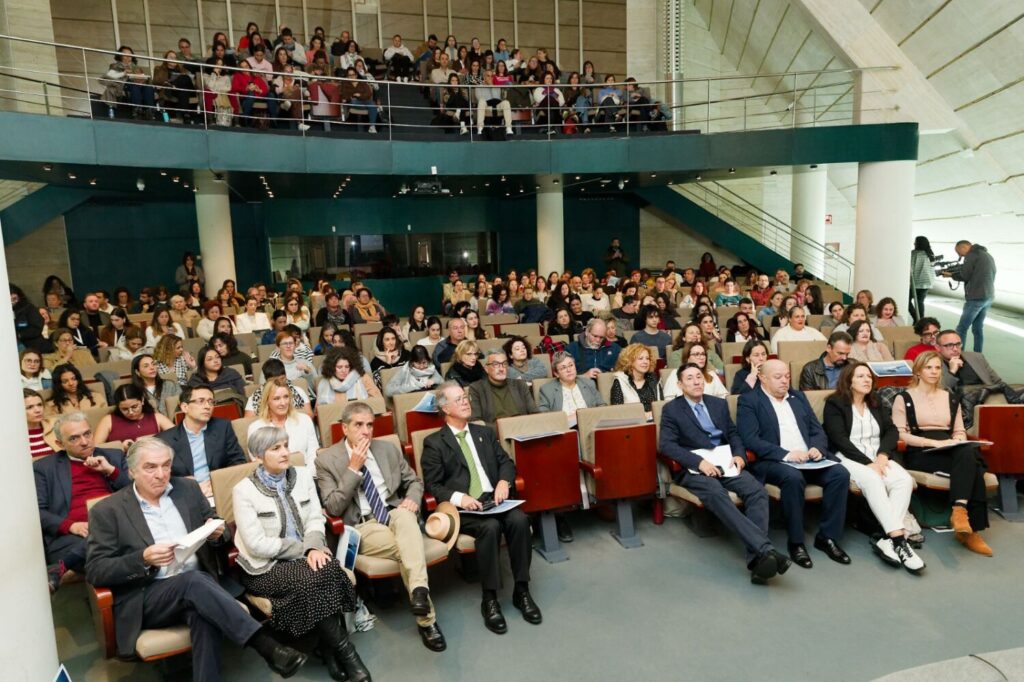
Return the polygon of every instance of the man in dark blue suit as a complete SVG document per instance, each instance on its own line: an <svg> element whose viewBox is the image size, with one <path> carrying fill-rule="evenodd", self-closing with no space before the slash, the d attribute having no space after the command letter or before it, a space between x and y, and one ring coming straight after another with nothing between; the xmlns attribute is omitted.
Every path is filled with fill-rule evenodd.
<svg viewBox="0 0 1024 682"><path fill-rule="evenodd" d="M89 532L87 501L108 495L129 484L130 480L122 453L118 450L94 448L92 431L84 415L80 412L63 415L57 422L53 433L63 449L53 455L42 458L33 463L38 506L48 566L48 581L51 594L58 589L64 573L69 570L84 574L87 539Z"/></svg>
<svg viewBox="0 0 1024 682"><path fill-rule="evenodd" d="M768 579L786 571L790 565L790 560L775 550L767 535L769 515L768 497L764 488L745 468L748 463L742 442L730 417L726 400L704 395L705 378L701 369L695 364L686 364L675 372L682 395L665 405L662 412L659 451L684 467L675 480L695 495L728 528L741 539L745 547L747 563L753 584L766 584ZM723 445L728 446L732 454L732 463L740 473L730 476L696 451L712 450ZM743 501L745 513L740 511L730 498L729 491L733 492Z"/></svg>
<svg viewBox="0 0 1024 682"><path fill-rule="evenodd" d="M813 564L804 544L804 492L807 482L823 487L822 514L819 531L813 545L839 564L850 564L850 558L836 542L842 533L849 485L849 475L845 467L837 465L811 470L799 469L792 466L825 459L839 461L827 450L827 438L804 394L790 388L790 371L787 363L770 359L759 368L760 387L741 396L738 403L737 422L739 433L744 445L757 456L750 469L761 481L778 486L781 491L781 502L787 526L790 556L800 567L811 568Z"/></svg>
<svg viewBox="0 0 1024 682"><path fill-rule="evenodd" d="M248 461L229 420L213 417L212 413L215 405L213 389L209 386L203 384L182 388L180 406L185 416L180 424L156 435L170 446L174 454L172 476L195 478L204 494L209 498L213 496L209 473L215 470Z"/></svg>

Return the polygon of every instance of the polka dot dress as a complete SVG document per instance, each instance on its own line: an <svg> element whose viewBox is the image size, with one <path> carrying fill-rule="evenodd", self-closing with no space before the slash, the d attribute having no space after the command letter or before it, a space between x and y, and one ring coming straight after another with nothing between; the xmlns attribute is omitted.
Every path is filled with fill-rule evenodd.
<svg viewBox="0 0 1024 682"><path fill-rule="evenodd" d="M278 631L297 637L304 635L327 617L343 612L353 612L356 607L356 593L353 585L337 560L333 560L314 573L304 558L290 561L280 561L270 570L262 574L252 576L242 572L241 581L246 590L254 595L270 599L272 606L271 626Z"/></svg>

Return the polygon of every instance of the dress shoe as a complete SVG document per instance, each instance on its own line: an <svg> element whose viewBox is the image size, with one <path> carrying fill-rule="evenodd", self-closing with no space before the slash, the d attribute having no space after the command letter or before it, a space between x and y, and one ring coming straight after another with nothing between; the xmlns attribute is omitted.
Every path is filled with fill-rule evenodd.
<svg viewBox="0 0 1024 682"><path fill-rule="evenodd" d="M484 619L485 626L491 631L497 634L505 634L507 631L507 624L501 610L499 602L495 599L485 599L481 605L481 612Z"/></svg>
<svg viewBox="0 0 1024 682"><path fill-rule="evenodd" d="M524 590L513 594L513 606L521 611L524 619L531 624L540 624L542 621L542 613L529 592Z"/></svg>
<svg viewBox="0 0 1024 682"><path fill-rule="evenodd" d="M845 564L851 564L851 559L834 540L820 536L816 536L814 544L815 548L822 551L832 560L838 563Z"/></svg>
<svg viewBox="0 0 1024 682"><path fill-rule="evenodd" d="M289 678L296 674L300 668L304 665L307 659L307 655L285 645L275 644L271 649L265 659L268 665L272 670L283 678Z"/></svg>
<svg viewBox="0 0 1024 682"><path fill-rule="evenodd" d="M973 552L989 557L993 556L994 552L987 544L978 533L972 532L966 535L956 534L956 539L968 549Z"/></svg>
<svg viewBox="0 0 1024 682"><path fill-rule="evenodd" d="M419 633L424 646L432 651L439 652L446 650L446 641L444 636L436 622L430 625L418 627Z"/></svg>
<svg viewBox="0 0 1024 682"><path fill-rule="evenodd" d="M792 545L789 548L789 554L792 562L803 568L808 569L813 568L813 563L808 553L805 545L801 543L802 544Z"/></svg>
<svg viewBox="0 0 1024 682"><path fill-rule="evenodd" d="M957 535L966 535L971 533L972 529L969 521L967 509L963 506L955 505L952 508L950 523Z"/></svg>
<svg viewBox="0 0 1024 682"><path fill-rule="evenodd" d="M564 515L559 514L555 515L556 531L559 542L564 543L571 543L574 539L574 534L567 520Z"/></svg>
<svg viewBox="0 0 1024 682"><path fill-rule="evenodd" d="M750 568L751 572L751 583L757 585L766 585L769 579L778 575L778 568L777 561L774 555L770 551L761 555L753 561Z"/></svg>
<svg viewBox="0 0 1024 682"><path fill-rule="evenodd" d="M430 612L429 590L425 587L417 587L412 590L410 597L411 607L411 611L414 615L421 616L427 616Z"/></svg>
<svg viewBox="0 0 1024 682"><path fill-rule="evenodd" d="M769 551L775 558L777 566L777 571L780 576L786 573L792 564L791 559L774 549Z"/></svg>

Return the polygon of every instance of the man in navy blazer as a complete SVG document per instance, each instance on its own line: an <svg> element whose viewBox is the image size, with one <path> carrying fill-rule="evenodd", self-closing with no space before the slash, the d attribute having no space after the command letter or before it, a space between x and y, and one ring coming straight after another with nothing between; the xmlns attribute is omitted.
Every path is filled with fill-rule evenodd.
<svg viewBox="0 0 1024 682"><path fill-rule="evenodd" d="M827 437L804 394L790 388L790 371L787 363L770 359L759 368L760 387L741 396L738 403L737 422L740 436L746 448L757 456L750 469L761 481L778 486L781 491L781 502L787 526L790 557L800 566L810 569L813 565L804 542L804 492L807 482L823 487L822 517L814 545L837 563L850 564L850 558L837 543L842 534L850 477L845 467L838 465L809 470L792 466L826 459L839 462L827 449Z"/></svg>
<svg viewBox="0 0 1024 682"><path fill-rule="evenodd" d="M704 395L705 378L700 367L691 363L680 367L675 373L682 395L664 405L661 417L659 452L679 463L683 469L676 477L677 482L697 496L705 506L730 530L741 539L745 547L747 564L753 584L766 584L768 579L786 571L791 560L776 551L767 535L769 516L769 500L764 487L745 469L748 464L743 444L730 417L727 402L723 399ZM711 450L720 446L728 446L732 454L732 462L739 471L737 476L724 476L724 472L695 450ZM744 503L744 513L730 499L729 491L734 492Z"/></svg>
<svg viewBox="0 0 1024 682"><path fill-rule="evenodd" d="M180 397L180 406L185 416L180 424L156 435L171 447L174 453L171 475L182 477L194 477L207 497L212 497L212 488L210 482L210 472L224 467L247 462L247 458L239 443L229 420L212 417L214 403L213 390L207 385L183 387Z"/></svg>
<svg viewBox="0 0 1024 682"><path fill-rule="evenodd" d="M65 414L57 421L54 431L56 439L65 448L50 456L42 458L33 463L38 506L48 566L48 580L51 594L59 588L62 575L69 570L84 573L89 528L87 502L91 499L100 498L129 484L130 480L122 453L117 450L95 448L91 430L85 416L79 412Z"/></svg>

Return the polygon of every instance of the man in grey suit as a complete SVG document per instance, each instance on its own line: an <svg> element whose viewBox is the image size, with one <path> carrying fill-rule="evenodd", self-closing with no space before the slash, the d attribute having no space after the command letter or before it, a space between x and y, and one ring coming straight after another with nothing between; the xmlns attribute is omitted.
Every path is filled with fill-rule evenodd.
<svg viewBox="0 0 1024 682"><path fill-rule="evenodd" d="M411 609L416 618L422 641L429 650L445 651L446 641L436 621L436 614L430 599L423 539L418 521L419 505L424 493L423 483L408 464L402 452L392 444L383 440L373 440L374 413L365 402L349 402L344 409L341 418L345 439L318 454L316 462L318 491L327 513L341 518L361 534L359 554L390 559L399 563L402 580L410 595Z"/></svg>
<svg viewBox="0 0 1024 682"><path fill-rule="evenodd" d="M1018 404L1022 402L1021 392L1006 384L981 353L964 351L961 336L955 330L945 330L938 333L936 340L936 348L943 361L941 384L949 391L960 396L965 427L970 429L973 424L974 407L984 403L991 394L1003 394L1009 404Z"/></svg>
<svg viewBox="0 0 1024 682"><path fill-rule="evenodd" d="M538 413L538 410L526 381L508 380L508 359L502 348L488 350L484 364L486 377L470 385L469 392L472 408L471 420L484 422L488 427L495 429L498 418Z"/></svg>
<svg viewBox="0 0 1024 682"><path fill-rule="evenodd" d="M89 583L113 590L117 655L132 658L142 629L161 629L185 622L189 626L192 649L193 680L219 680L220 636L256 650L279 676L290 677L305 663L306 655L280 644L219 585L213 547L227 545L231 533L222 525L192 557L175 567L175 547L178 540L214 518L214 512L195 480L171 476L173 453L167 444L154 437L139 438L127 452L128 467L134 482L97 503L90 512L86 570Z"/></svg>
<svg viewBox="0 0 1024 682"><path fill-rule="evenodd" d="M603 406L607 405L593 381L586 377L578 377L574 357L568 352L561 351L554 354L552 365L557 381L545 383L540 389L539 402L540 412L562 411L566 413L570 426L575 427L577 422L576 413L578 409Z"/></svg>

